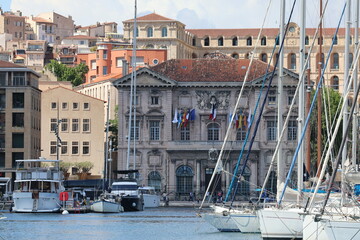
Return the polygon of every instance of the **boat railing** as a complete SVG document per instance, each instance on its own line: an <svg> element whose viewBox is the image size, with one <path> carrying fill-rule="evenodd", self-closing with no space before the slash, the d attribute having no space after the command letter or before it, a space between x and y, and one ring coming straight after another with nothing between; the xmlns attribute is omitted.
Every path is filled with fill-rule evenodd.
<svg viewBox="0 0 360 240"><path fill-rule="evenodd" d="M35 170L28 170L24 169L16 172L16 180L61 180L61 175L59 171L53 171L49 169L38 169L34 171Z"/></svg>

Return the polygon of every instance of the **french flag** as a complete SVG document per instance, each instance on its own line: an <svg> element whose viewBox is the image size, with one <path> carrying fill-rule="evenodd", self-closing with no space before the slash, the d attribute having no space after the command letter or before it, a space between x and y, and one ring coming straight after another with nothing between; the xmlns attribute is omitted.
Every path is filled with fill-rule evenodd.
<svg viewBox="0 0 360 240"><path fill-rule="evenodd" d="M209 116L209 119L213 121L215 121L216 117L216 109L215 104L212 104L212 107L211 112Z"/></svg>

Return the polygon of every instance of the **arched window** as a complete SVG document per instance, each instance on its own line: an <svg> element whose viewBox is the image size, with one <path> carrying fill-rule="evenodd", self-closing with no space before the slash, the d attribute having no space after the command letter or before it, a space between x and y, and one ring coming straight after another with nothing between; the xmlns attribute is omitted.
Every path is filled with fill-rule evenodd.
<svg viewBox="0 0 360 240"><path fill-rule="evenodd" d="M339 90L339 80L338 76L333 76L332 79L332 83L331 84L333 89L335 90Z"/></svg>
<svg viewBox="0 0 360 240"><path fill-rule="evenodd" d="M273 61L272 65L275 65L279 58L279 53L276 53L275 56L274 63Z"/></svg>
<svg viewBox="0 0 360 240"><path fill-rule="evenodd" d="M149 173L148 178L148 185L154 187L157 192L160 192L161 190L161 176L158 171L153 171Z"/></svg>
<svg viewBox="0 0 360 240"><path fill-rule="evenodd" d="M204 40L204 46L209 46L210 45L210 41L209 37L206 37Z"/></svg>
<svg viewBox="0 0 360 240"><path fill-rule="evenodd" d="M252 37L248 37L246 41L246 45L248 46L252 46Z"/></svg>
<svg viewBox="0 0 360 240"><path fill-rule="evenodd" d="M307 35L305 38L305 45L309 45L309 37Z"/></svg>
<svg viewBox="0 0 360 240"><path fill-rule="evenodd" d="M162 37L167 37L167 28L165 27L163 27L161 31L162 33Z"/></svg>
<svg viewBox="0 0 360 240"><path fill-rule="evenodd" d="M193 192L193 176L194 176L192 168L188 166L184 165L177 168L176 173L176 175L177 193L182 194L188 194L191 192Z"/></svg>
<svg viewBox="0 0 360 240"><path fill-rule="evenodd" d="M317 64L317 68L321 68L319 67L323 68L324 66L324 61L325 57L324 59L324 53L321 54L321 59L319 54L317 54L316 60L318 61L315 61L319 64Z"/></svg>
<svg viewBox="0 0 360 240"><path fill-rule="evenodd" d="M214 123L210 123L212 124L209 124L207 128L208 128L208 141L218 141L219 139L219 128L218 124Z"/></svg>
<svg viewBox="0 0 360 240"><path fill-rule="evenodd" d="M262 37L261 40L261 44L262 46L266 46L266 37Z"/></svg>
<svg viewBox="0 0 360 240"><path fill-rule="evenodd" d="M147 37L153 37L153 28L151 27L150 26L147 30Z"/></svg>
<svg viewBox="0 0 360 240"><path fill-rule="evenodd" d="M195 36L192 40L192 46L196 46L196 39Z"/></svg>
<svg viewBox="0 0 360 240"><path fill-rule="evenodd" d="M336 34L333 38L333 44L336 45L338 44L338 38Z"/></svg>
<svg viewBox="0 0 360 240"><path fill-rule="evenodd" d="M262 53L260 56L261 61L266 62L267 62L267 54L266 53Z"/></svg>
<svg viewBox="0 0 360 240"><path fill-rule="evenodd" d="M245 55L245 59L249 59L250 57L250 53L246 53Z"/></svg>
<svg viewBox="0 0 360 240"><path fill-rule="evenodd" d="M196 53L192 53L192 57L193 59L197 58L197 54Z"/></svg>
<svg viewBox="0 0 360 240"><path fill-rule="evenodd" d="M276 45L279 45L280 39L279 35L278 35L275 40L276 41Z"/></svg>
<svg viewBox="0 0 360 240"><path fill-rule="evenodd" d="M237 191L237 196L241 196L239 200L249 200L250 194L250 180L251 172L248 166L245 166L245 168L242 175L240 183L238 186ZM243 166L239 166L236 176L240 176L241 172L242 172ZM234 190L236 189L232 189L232 192L236 191ZM233 171L234 173L235 171L235 167ZM233 186L236 187L236 186L237 185Z"/></svg>
<svg viewBox="0 0 360 240"><path fill-rule="evenodd" d="M232 58L237 59L239 58L239 54L235 53L233 53L232 56Z"/></svg>
<svg viewBox="0 0 360 240"><path fill-rule="evenodd" d="M270 194L274 194L275 195L277 191L277 176L275 171L271 171L268 181L266 185L266 194L264 194L264 197L269 197Z"/></svg>
<svg viewBox="0 0 360 240"><path fill-rule="evenodd" d="M290 55L289 53L289 66L288 64L289 69L295 70L296 68L296 55L295 53L291 53Z"/></svg>
<svg viewBox="0 0 360 240"><path fill-rule="evenodd" d="M339 54L337 53L333 53L332 56L332 66L331 64L332 69L339 69Z"/></svg>
<svg viewBox="0 0 360 240"><path fill-rule="evenodd" d="M223 37L220 37L218 40L218 46L223 46L224 42Z"/></svg>
<svg viewBox="0 0 360 240"><path fill-rule="evenodd" d="M235 36L232 40L232 46L237 46L238 44L238 38L236 37Z"/></svg>

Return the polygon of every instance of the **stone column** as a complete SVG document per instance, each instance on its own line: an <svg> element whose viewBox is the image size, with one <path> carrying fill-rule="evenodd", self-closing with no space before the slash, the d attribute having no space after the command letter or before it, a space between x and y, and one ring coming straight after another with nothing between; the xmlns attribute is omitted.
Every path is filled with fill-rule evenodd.
<svg viewBox="0 0 360 240"><path fill-rule="evenodd" d="M196 162L196 183L195 190L197 194L200 194L201 186L200 187L201 181L201 162L202 161L198 160Z"/></svg>

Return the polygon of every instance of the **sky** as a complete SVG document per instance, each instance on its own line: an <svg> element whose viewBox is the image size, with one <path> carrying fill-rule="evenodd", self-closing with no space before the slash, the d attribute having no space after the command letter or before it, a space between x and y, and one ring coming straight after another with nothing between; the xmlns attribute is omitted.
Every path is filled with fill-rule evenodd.
<svg viewBox="0 0 360 240"><path fill-rule="evenodd" d="M139 17L154 12L163 16L180 21L185 24L187 29L205 29L214 28L218 29L227 28L260 28L264 19L267 7L270 1L269 15L266 20L265 28L279 27L280 10L280 0L179 0L137 0L137 13ZM134 15L134 0L28 0L0 0L0 4L5 10L10 7L11 11L22 10L24 16L37 15L43 12L53 11L64 16L71 15L77 25L85 26L94 24L97 22L117 22L119 25L119 29L122 33L122 21L132 19ZM324 22L324 27L336 27L345 0L329 0L328 10ZM308 0L306 9L307 17L307 27L317 26L319 13L319 5L318 1ZM292 21L293 22L299 23L299 0L297 0ZM287 22L293 0L286 0L286 10L285 17Z"/></svg>

